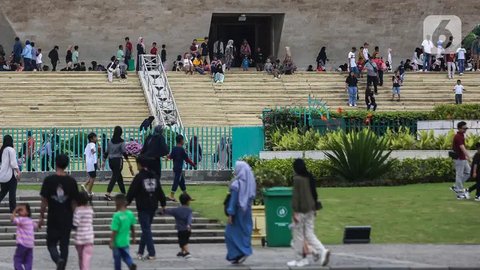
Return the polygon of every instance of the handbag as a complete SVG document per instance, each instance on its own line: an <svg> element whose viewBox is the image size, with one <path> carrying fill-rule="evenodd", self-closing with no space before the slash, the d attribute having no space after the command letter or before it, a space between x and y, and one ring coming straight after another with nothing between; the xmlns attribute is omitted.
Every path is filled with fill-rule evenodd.
<svg viewBox="0 0 480 270"><path fill-rule="evenodd" d="M459 158L459 157L458 153L452 150L451 149L448 153L448 156L453 159L455 160Z"/></svg>

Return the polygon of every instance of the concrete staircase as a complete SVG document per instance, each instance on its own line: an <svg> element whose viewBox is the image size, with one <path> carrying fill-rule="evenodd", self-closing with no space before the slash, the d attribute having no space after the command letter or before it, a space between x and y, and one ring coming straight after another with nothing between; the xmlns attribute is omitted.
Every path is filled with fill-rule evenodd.
<svg viewBox="0 0 480 270"><path fill-rule="evenodd" d="M115 203L112 201L106 201L101 197L95 197L93 201L93 207L95 212L94 221L95 245L108 245L110 237L110 226L113 214L115 210ZM192 230L191 243L222 243L224 240L224 227L214 220L200 217L196 212L194 214ZM152 231L155 244L166 244L177 243L177 235L174 218L169 216L156 216L152 225ZM8 204L5 199L0 205L0 246L15 246L15 234L16 228L10 221L10 216ZM40 202L40 197L19 197L17 203L22 203L29 202L32 212L32 218L37 222L39 218ZM35 233L35 241L36 245L46 245L46 229L44 226L41 230ZM138 223L136 226L137 239L140 239L141 231ZM136 215L135 202L129 207ZM166 208L175 206L177 204L169 202ZM75 241L71 241L72 246ZM74 234L72 231L72 240Z"/></svg>
<svg viewBox="0 0 480 270"><path fill-rule="evenodd" d="M0 114L0 127L108 127L117 125L126 126L139 126L143 119L149 115L148 109L144 95L138 78L134 73L130 73L127 80L116 80L112 83L107 82L106 74L98 72L26 72L19 73L12 72L0 72L0 87L1 91Z"/></svg>
<svg viewBox="0 0 480 270"><path fill-rule="evenodd" d="M214 84L208 75L203 76L196 74L192 76L186 75L182 72L169 72L168 76L184 125L189 126L220 125L256 125L261 124L260 116L264 108L279 106L308 106L308 94L325 101L332 111L340 107L349 110L365 110L364 99L364 92L366 81L366 76L360 80L359 88L360 94L359 106L355 109L347 106L348 96L345 90L345 83L346 74L334 73L299 72L294 75L284 75L277 81L271 76L259 72L234 70L227 73L224 84ZM480 73L468 73L461 77L456 76L454 80L448 80L446 73L408 73L401 91L402 102L391 101L391 74L384 74L384 86L379 88L379 93L377 97L378 111L420 111L431 110L434 105L454 103L453 87L457 79L461 79L466 91L463 98L465 103L472 103L480 101Z"/></svg>

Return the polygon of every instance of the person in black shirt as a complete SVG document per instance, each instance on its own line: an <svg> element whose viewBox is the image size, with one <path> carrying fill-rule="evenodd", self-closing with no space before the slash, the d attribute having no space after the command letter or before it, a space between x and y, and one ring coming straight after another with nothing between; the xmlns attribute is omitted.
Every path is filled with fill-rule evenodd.
<svg viewBox="0 0 480 270"><path fill-rule="evenodd" d="M149 116L148 118L144 119L140 126L139 131L145 131L152 128L152 124L155 118L154 116Z"/></svg>
<svg viewBox="0 0 480 270"><path fill-rule="evenodd" d="M471 172L472 176L472 178L476 180L476 183L466 190L465 189L465 193L470 193L476 190L475 202L476 201L480 201L480 142L476 143L476 149L477 151L474 156L473 159L471 168L472 168ZM470 195L466 195L467 199Z"/></svg>
<svg viewBox="0 0 480 270"><path fill-rule="evenodd" d="M56 44L53 49L49 52L48 57L50 58L52 66L52 71L56 71L56 68L59 61L59 57L58 52L59 48Z"/></svg>
<svg viewBox="0 0 480 270"><path fill-rule="evenodd" d="M168 156L168 159L172 159L173 161L174 183L173 181L170 197L169 199L172 201L175 201L175 195L174 197L176 191L179 186L183 193L186 193L186 189L185 180L182 170L183 170L184 162L185 161L195 168L196 164L190 159L187 153L183 147L184 143L184 139L182 135L176 135L176 146L172 148L171 152Z"/></svg>
<svg viewBox="0 0 480 270"><path fill-rule="evenodd" d="M145 156L149 161L148 168L154 172L160 180L161 174L161 165L160 158L168 154L168 148L165 138L163 134L163 128L160 126L156 126L154 129L153 134L148 136L145 141L143 148L142 146L141 154Z"/></svg>
<svg viewBox="0 0 480 270"><path fill-rule="evenodd" d="M262 52L260 47L258 47L255 55L256 69L258 71L263 71L264 67L264 62L265 62L263 53Z"/></svg>
<svg viewBox="0 0 480 270"><path fill-rule="evenodd" d="M46 177L42 185L40 193L42 202L40 212L39 228L43 227L46 209L48 206L47 235L47 247L52 260L56 263L58 269L65 269L68 257L68 248L70 240L70 235L73 224L73 215L74 209L79 193L76 180L66 174L65 170L69 164L69 157L63 154L56 156L56 174ZM57 248L58 244L60 247L60 254Z"/></svg>
<svg viewBox="0 0 480 270"><path fill-rule="evenodd" d="M365 92L365 100L367 107L367 111L371 109L374 111L376 111L377 106L373 91L371 89L368 85Z"/></svg>
<svg viewBox="0 0 480 270"><path fill-rule="evenodd" d="M159 202L164 211L166 204L166 199L158 177L154 171L149 168L149 159L141 155L137 159L137 165L139 172L134 178L127 193L127 201L129 205L135 199L138 217L142 232L137 255L138 259L146 259L151 260L155 259L156 252L154 247L153 238L151 230L151 225L156 212L157 211ZM148 256L144 257L145 246L147 248Z"/></svg>
<svg viewBox="0 0 480 270"><path fill-rule="evenodd" d="M201 54L203 63L210 65L209 53L208 44L208 37L205 37L204 40L200 46L201 48Z"/></svg>
<svg viewBox="0 0 480 270"><path fill-rule="evenodd" d="M162 44L161 57L162 64L163 64L167 61L166 50L166 45L164 44Z"/></svg>
<svg viewBox="0 0 480 270"><path fill-rule="evenodd" d="M346 79L346 90L348 91L349 97L349 103L348 103L350 107L355 107L357 106L356 102L357 98L357 93L358 89L357 86L358 80L355 75L355 73L354 71L350 71L349 75Z"/></svg>

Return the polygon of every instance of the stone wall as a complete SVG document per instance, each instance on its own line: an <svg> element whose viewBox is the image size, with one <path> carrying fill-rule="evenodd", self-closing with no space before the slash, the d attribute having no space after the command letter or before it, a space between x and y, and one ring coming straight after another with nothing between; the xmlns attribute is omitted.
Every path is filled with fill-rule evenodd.
<svg viewBox="0 0 480 270"><path fill-rule="evenodd" d="M168 62L173 61L176 55L185 52L193 38L208 35L212 13L285 13L285 18L279 48L290 46L295 60L299 68L304 68L309 64L313 64L321 46L326 46L331 67L344 63L347 53L352 45L359 46L367 40L372 46L379 45L384 56L388 47L393 49L394 62L398 63L401 58L410 58L415 47L422 43L422 22L427 15L446 14L456 15L463 20L464 35L480 22L480 1L472 0L453 1L449 0L424 1L412 0L397 1L367 0L362 1L340 0L209 0L139 0L133 1L115 0L107 1L89 0L77 1L55 0L45 0L33 2L24 0L0 0L0 42L10 51L13 44L13 35L19 35L22 40L33 39L46 53L55 43L60 46L62 60L68 44L78 44L80 48L80 58L85 61L96 60L105 63L115 52L118 45L122 43L125 36L130 36L134 44L138 36L143 36L149 46L154 41L167 44ZM282 48L279 53L279 57L285 56Z"/></svg>

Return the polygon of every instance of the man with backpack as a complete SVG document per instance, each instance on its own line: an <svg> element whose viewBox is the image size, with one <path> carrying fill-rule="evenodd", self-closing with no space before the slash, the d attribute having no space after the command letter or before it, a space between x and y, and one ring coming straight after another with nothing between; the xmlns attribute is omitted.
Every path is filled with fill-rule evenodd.
<svg viewBox="0 0 480 270"><path fill-rule="evenodd" d="M377 89L379 77L377 64L371 60L367 60L365 66L367 70L367 86L369 86L370 87L373 83L374 91L375 95L379 94Z"/></svg>

